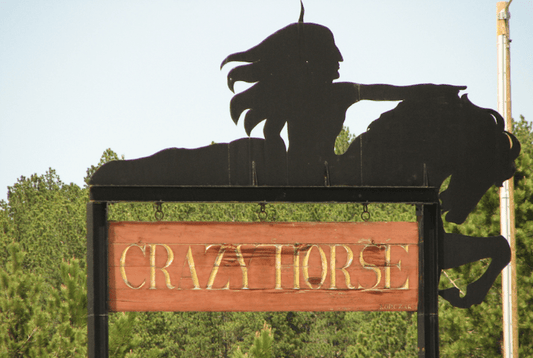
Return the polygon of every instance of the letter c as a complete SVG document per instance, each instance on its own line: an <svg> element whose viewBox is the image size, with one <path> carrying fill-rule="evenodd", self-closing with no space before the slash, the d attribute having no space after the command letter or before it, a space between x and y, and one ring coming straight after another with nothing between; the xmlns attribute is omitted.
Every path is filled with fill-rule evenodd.
<svg viewBox="0 0 533 358"><path fill-rule="evenodd" d="M145 282L145 280L137 287L132 286L127 279L125 268L125 266L126 256L129 249L133 246L139 247L141 250L143 254L145 257L145 253L146 245L141 246L135 243L133 243L125 249L124 250L121 256L120 261L120 268L121 276L125 283L129 288L135 289L139 289L144 286Z"/></svg>

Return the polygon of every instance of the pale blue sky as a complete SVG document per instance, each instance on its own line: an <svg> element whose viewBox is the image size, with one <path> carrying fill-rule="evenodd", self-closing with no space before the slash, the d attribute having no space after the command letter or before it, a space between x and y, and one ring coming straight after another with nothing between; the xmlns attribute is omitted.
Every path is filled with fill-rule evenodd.
<svg viewBox="0 0 533 358"><path fill-rule="evenodd" d="M229 104L232 94L226 86L226 76L230 67L220 70L219 65L228 54L250 48L275 31L298 20L300 6L298 0L189 0L107 0L97 1L47 0L0 0L0 199L6 199L7 185L12 185L21 175L42 174L50 167L56 169L63 181L82 185L87 167L97 163L103 151L108 147L129 159L146 156L168 147L199 147L214 142L225 142L246 136L242 125L235 126L229 117ZM466 85L470 100L481 107L497 108L496 27L496 1L481 0L417 1L380 0L305 0L305 21L319 23L330 28L344 57L340 70L341 80L363 83L387 83L401 85L430 82ZM512 111L515 119L521 114L533 121L533 0L514 0L511 6ZM353 133L361 133L371 121L395 104L358 103L349 110L346 123ZM263 133L259 127L251 135L260 137ZM236 91L245 88L237 84Z"/></svg>

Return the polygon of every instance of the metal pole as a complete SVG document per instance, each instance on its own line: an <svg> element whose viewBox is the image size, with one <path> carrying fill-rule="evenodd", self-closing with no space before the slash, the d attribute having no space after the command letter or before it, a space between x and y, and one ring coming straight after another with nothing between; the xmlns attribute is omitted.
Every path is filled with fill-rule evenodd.
<svg viewBox="0 0 533 358"><path fill-rule="evenodd" d="M503 338L503 350L505 358L518 358L518 331L517 308L516 265L515 232L514 203L514 187L512 179L504 182L500 192L500 213L501 233L509 242L511 249L511 262L502 272ZM511 2L497 2L497 43L498 65L498 110L505 120L507 132L512 132L511 98L510 89L510 53L509 24L510 14L508 10Z"/></svg>
<svg viewBox="0 0 533 358"><path fill-rule="evenodd" d="M419 242L419 296L418 319L418 338L419 358L439 358L439 352L438 297L438 288L439 276L438 259L439 223L439 206L436 204L422 205L422 213L418 212L420 237Z"/></svg>
<svg viewBox="0 0 533 358"><path fill-rule="evenodd" d="M87 205L87 268L88 272L87 277L88 301L88 358L108 358L108 276L107 207L106 203L99 203L89 202Z"/></svg>

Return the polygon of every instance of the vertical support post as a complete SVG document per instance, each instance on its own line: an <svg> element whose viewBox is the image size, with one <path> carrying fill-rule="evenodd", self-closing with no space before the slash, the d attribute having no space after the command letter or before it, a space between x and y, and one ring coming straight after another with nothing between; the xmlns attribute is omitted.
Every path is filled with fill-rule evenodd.
<svg viewBox="0 0 533 358"><path fill-rule="evenodd" d="M418 318L418 339L419 357L430 358L439 358L439 352L438 300L439 267L438 262L439 220L439 204L420 205L417 210L420 236L419 243L419 295Z"/></svg>
<svg viewBox="0 0 533 358"><path fill-rule="evenodd" d="M99 203L89 202L87 205L87 264L88 274L87 278L88 300L88 358L108 358L108 261L107 216L107 203Z"/></svg>

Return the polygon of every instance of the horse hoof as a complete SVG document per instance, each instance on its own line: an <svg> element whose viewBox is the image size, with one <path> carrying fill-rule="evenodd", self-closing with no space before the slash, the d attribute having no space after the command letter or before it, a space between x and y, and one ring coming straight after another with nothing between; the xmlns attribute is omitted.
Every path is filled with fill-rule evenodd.
<svg viewBox="0 0 533 358"><path fill-rule="evenodd" d="M469 308L473 305L481 304L488 290L481 282L477 281L467 286L467 293L464 297L460 297L458 288L451 288L439 291L439 295L452 304L452 306L460 308Z"/></svg>
<svg viewBox="0 0 533 358"><path fill-rule="evenodd" d="M461 299L459 295L459 290L455 288L450 288L443 290L439 290L439 295L446 300L451 304L456 307L461 301Z"/></svg>
<svg viewBox="0 0 533 358"><path fill-rule="evenodd" d="M449 302L452 306L460 308L469 308L472 304L468 305L466 298L467 296L461 298L459 294L461 292L455 287L443 290L439 290L439 295Z"/></svg>

